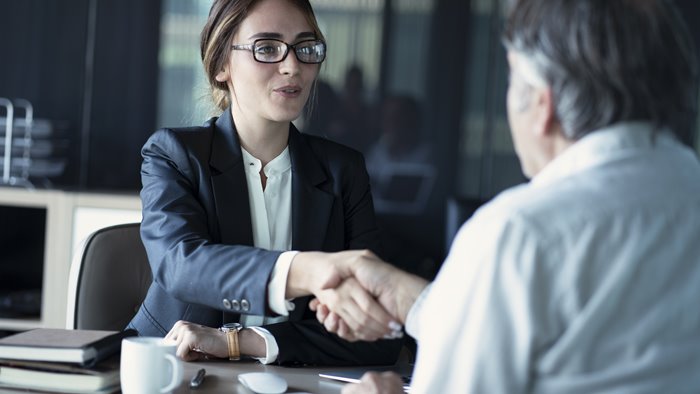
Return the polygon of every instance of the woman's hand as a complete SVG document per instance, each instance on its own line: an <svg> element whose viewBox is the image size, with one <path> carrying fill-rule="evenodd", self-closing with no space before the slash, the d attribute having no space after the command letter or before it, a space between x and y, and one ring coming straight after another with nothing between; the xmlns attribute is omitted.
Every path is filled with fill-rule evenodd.
<svg viewBox="0 0 700 394"><path fill-rule="evenodd" d="M289 299L314 294L323 289L334 288L342 282L344 278L352 274L347 270L343 269L342 265L343 257L347 259L352 259L364 253L372 254L370 251L345 251L336 253L314 252L301 252L296 255L292 261L287 278L285 298Z"/></svg>
<svg viewBox="0 0 700 394"><path fill-rule="evenodd" d="M209 358L229 358L226 334L218 329L185 321L177 321L165 338L166 339L175 341L178 345L176 355L180 358L186 361L194 361ZM266 353L266 345L265 340L251 329L242 329L238 334L240 356L265 357Z"/></svg>
<svg viewBox="0 0 700 394"><path fill-rule="evenodd" d="M217 329L185 321L177 321L164 339L175 341L177 345L176 355L185 361L194 361L207 358L228 358L228 349L226 333L222 332Z"/></svg>

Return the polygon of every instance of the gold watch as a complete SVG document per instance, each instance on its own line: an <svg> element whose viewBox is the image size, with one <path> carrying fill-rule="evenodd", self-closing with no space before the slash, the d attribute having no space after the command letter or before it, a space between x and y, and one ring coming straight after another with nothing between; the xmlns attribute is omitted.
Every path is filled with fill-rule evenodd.
<svg viewBox="0 0 700 394"><path fill-rule="evenodd" d="M238 333L244 327L239 323L228 323L219 328L219 330L225 333L227 341L228 348L228 352L229 360L235 361L240 359L240 350L238 338Z"/></svg>

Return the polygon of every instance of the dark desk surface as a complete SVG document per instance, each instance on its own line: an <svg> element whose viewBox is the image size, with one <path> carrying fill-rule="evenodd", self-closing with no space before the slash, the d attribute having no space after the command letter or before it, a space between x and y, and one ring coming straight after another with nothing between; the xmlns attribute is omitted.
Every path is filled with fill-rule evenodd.
<svg viewBox="0 0 700 394"><path fill-rule="evenodd" d="M184 373L183 382L173 393L197 393L201 394L214 393L234 393L249 394L250 392L238 383L237 376L242 373L251 372L271 372L281 375L287 380L288 388L287 393L307 392L317 394L332 394L339 393L345 384L318 377L318 373L322 371L339 370L344 368L312 368L308 367L300 368L293 368L265 365L251 361L234 362L214 360L214 361L184 363ZM189 389L189 381L201 367L206 369L206 378L198 390Z"/></svg>
<svg viewBox="0 0 700 394"><path fill-rule="evenodd" d="M212 393L230 393L251 394L248 390L239 384L237 378L238 374L249 372L271 372L281 375L287 380L288 388L287 393L335 394L341 392L344 383L318 377L319 372L332 371L347 369L354 369L358 367L311 367L295 368L266 365L251 361L234 362L215 360L211 361L184 363L184 373L183 382L173 393L205 394ZM205 380L200 388L195 390L189 388L189 381L201 367L207 371Z"/></svg>

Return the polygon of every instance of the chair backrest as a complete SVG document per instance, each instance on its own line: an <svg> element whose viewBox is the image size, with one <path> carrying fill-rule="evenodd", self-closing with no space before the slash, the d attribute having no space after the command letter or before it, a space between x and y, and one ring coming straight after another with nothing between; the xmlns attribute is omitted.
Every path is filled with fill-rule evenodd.
<svg viewBox="0 0 700 394"><path fill-rule="evenodd" d="M143 300L152 281L152 275L145 250L139 233L140 223L131 223L112 226L100 229L91 234L83 244L82 253L77 253L71 265L66 326L72 329L114 330L123 330L135 314Z"/></svg>

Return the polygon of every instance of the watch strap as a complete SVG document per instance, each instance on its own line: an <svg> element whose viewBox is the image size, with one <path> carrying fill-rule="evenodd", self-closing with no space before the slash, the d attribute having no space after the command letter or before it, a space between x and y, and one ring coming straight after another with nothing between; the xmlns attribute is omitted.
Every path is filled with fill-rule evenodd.
<svg viewBox="0 0 700 394"><path fill-rule="evenodd" d="M240 359L240 350L238 340L238 330L230 330L225 333L227 339L228 351L229 360L235 361Z"/></svg>
<svg viewBox="0 0 700 394"><path fill-rule="evenodd" d="M235 361L240 359L240 350L238 334L243 327L238 323L229 323L221 327L220 331L224 332L226 336L228 351L229 360Z"/></svg>

